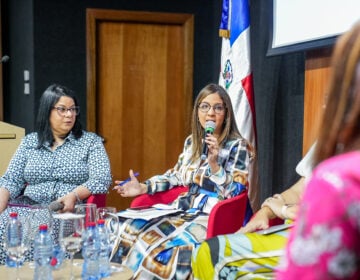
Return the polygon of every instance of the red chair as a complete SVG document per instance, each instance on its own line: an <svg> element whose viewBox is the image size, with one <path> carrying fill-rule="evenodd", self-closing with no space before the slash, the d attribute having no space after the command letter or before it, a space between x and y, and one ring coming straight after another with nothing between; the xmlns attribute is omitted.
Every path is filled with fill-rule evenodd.
<svg viewBox="0 0 360 280"><path fill-rule="evenodd" d="M158 203L167 204L172 202L181 194L187 192L189 190L187 186L179 186L171 189L167 191L159 192L156 193L151 195L147 194L140 195L134 198L131 203L130 207L151 206Z"/></svg>
<svg viewBox="0 0 360 280"><path fill-rule="evenodd" d="M86 203L93 203L97 205L97 208L101 207L105 207L106 205L106 194L92 194L87 198Z"/></svg>
<svg viewBox="0 0 360 280"><path fill-rule="evenodd" d="M209 215L207 233L207 238L215 237L216 235L233 233L241 227L244 221L247 203L248 200L247 191L246 191L237 196L220 202L216 204ZM188 191L188 187L180 186L182 187L175 187L170 190L156 193L152 195L147 194L141 195L133 199L130 207L149 206L159 203L163 203L167 204L172 202L180 194Z"/></svg>

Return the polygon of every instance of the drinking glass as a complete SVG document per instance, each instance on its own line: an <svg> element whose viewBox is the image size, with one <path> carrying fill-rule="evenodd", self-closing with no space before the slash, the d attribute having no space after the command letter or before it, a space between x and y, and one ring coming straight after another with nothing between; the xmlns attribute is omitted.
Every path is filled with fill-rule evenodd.
<svg viewBox="0 0 360 280"><path fill-rule="evenodd" d="M107 207L101 207L97 208L97 218L100 219L104 219L107 213L117 214L116 213L117 211L115 207L110 207L111 206Z"/></svg>
<svg viewBox="0 0 360 280"><path fill-rule="evenodd" d="M79 204L75 205L74 213L79 214L84 216L84 223L86 227L89 222L96 222L97 218L97 208L96 204L90 203L87 203L83 204Z"/></svg>
<svg viewBox="0 0 360 280"><path fill-rule="evenodd" d="M30 227L30 231L32 242L34 242L35 235L38 233L40 225L45 224L48 226L48 231L50 232L52 231L53 223L53 218L52 214L47 205L39 204L35 204L37 205L31 205L30 210L30 212L27 218Z"/></svg>
<svg viewBox="0 0 360 280"><path fill-rule="evenodd" d="M101 207L97 209L97 215L98 219L103 219L105 222L105 227L107 228L109 235L110 244L113 249L114 247L115 241L118 236L120 228L119 219L117 215L116 216L117 211L115 207ZM110 268L110 273L114 273L122 271L122 269L117 266L111 265ZM112 256L112 252L109 256L110 260Z"/></svg>
<svg viewBox="0 0 360 280"><path fill-rule="evenodd" d="M20 237L15 237L15 240L13 240L14 237L8 235L7 231L4 242L4 247L8 255L11 259L15 261L16 265L16 279L19 280L19 271L20 261L25 258L25 254L30 248L32 239L31 236L31 225L28 218L19 217L18 219L21 220L22 225L20 229Z"/></svg>
<svg viewBox="0 0 360 280"><path fill-rule="evenodd" d="M85 229L84 218L85 216L82 214L68 213L64 213L56 216L61 219L60 220L59 241L61 246L65 251L69 253L70 257L70 279L74 279L73 267L74 263L73 264L74 255L81 250L82 244L82 235Z"/></svg>
<svg viewBox="0 0 360 280"><path fill-rule="evenodd" d="M110 238L110 242L113 243L116 239L118 235L119 229L119 220L117 214L116 216L117 211L115 207L99 207L101 208L97 208L97 218L105 220L105 225L108 230Z"/></svg>
<svg viewBox="0 0 360 280"><path fill-rule="evenodd" d="M74 212L76 214L82 215L83 218L82 221L84 228L86 228L90 221L96 223L97 217L97 205L93 203L85 203L83 204L79 204L75 205ZM80 262L77 262L73 265L79 266L77 265L81 265L81 263Z"/></svg>

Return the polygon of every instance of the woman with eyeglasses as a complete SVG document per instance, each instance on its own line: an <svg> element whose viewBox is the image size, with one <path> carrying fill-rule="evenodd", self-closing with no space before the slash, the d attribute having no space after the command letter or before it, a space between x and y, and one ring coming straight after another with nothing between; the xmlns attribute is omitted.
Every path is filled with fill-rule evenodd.
<svg viewBox="0 0 360 280"><path fill-rule="evenodd" d="M247 140L242 137L237 128L230 98L224 88L215 84L208 84L199 93L194 104L192 116L192 134L185 139L184 147L175 166L161 175L154 176L143 182L139 182L130 169L130 182L115 181L115 188L122 197L132 197L143 194L152 194L165 191L177 186L189 186L189 191L179 196L171 205L185 211L180 215L156 219L146 222L137 219L133 220L129 219L123 221L124 231L119 237L116 244L113 260L125 264L134 271L134 279L187 279L191 273L190 261L191 253L195 245L204 240L206 236L206 219L212 208L219 201L236 196L243 192L247 186L248 166L254 155L253 149ZM205 133L208 124L212 125L211 133ZM202 152L205 144L208 149L207 154ZM200 157L203 153L206 157Z"/></svg>
<svg viewBox="0 0 360 280"><path fill-rule="evenodd" d="M5 173L0 179L0 236L4 235L4 228L9 216L9 210L18 212L20 216L26 216L29 212L29 207L13 207L18 204L49 204L54 201L60 202L63 206L62 212L72 211L76 203L82 202L92 194L106 193L111 183L110 163L101 138L93 133L84 131L79 121L80 108L72 91L64 86L53 84L47 88L41 97L37 119L37 126L36 131L25 136L13 157ZM4 264L6 255L3 247L0 247L0 263Z"/></svg>

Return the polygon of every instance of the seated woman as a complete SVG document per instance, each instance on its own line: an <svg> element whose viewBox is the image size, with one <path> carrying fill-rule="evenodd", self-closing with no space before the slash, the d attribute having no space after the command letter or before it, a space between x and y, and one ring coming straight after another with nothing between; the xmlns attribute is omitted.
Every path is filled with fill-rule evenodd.
<svg viewBox="0 0 360 280"><path fill-rule="evenodd" d="M296 224L291 232L286 249L286 256L279 266L277 278L286 280L297 279L360 279L360 151L360 21L347 32L340 37L336 44L332 59L333 72L330 81L330 87L327 105L319 135L318 148L315 155L315 161L318 165L308 183L300 206Z"/></svg>
<svg viewBox="0 0 360 280"><path fill-rule="evenodd" d="M92 194L106 193L111 183L110 163L101 138L95 134L82 130L79 120L80 109L72 91L63 86L53 84L47 88L40 99L36 132L26 135L14 155L5 173L0 179L0 235L5 236L5 226L8 220L10 212L18 212L20 217L27 217L30 213L31 209L27 207L8 207L12 201L22 194L23 201L32 203L47 204L57 200L63 204L63 211L72 211L76 203L82 202ZM2 244L0 248L0 264L5 264L6 254ZM58 231L53 230L54 238Z"/></svg>
<svg viewBox="0 0 360 280"><path fill-rule="evenodd" d="M146 221L139 219L127 219L122 222L122 230L115 245L113 261L125 264L134 271L134 278L143 279L186 279L191 275L190 258L194 246L206 238L207 214L218 201L233 197L244 191L247 185L248 165L254 154L251 145L239 134L235 121L230 98L224 88L215 84L209 84L201 90L194 104L192 116L192 133L185 141L184 147L175 166L162 175L155 176L140 184L131 170L130 172L131 181L123 185L115 187L120 195L124 197L133 197L144 193L152 194L156 192L165 191L176 186L185 185L189 186L189 192L177 198L173 204L176 208L188 210L179 215L174 215ZM208 121L215 122L215 128L213 134L204 135L204 130ZM208 153L205 158L201 158L203 144L208 146Z"/></svg>
<svg viewBox="0 0 360 280"><path fill-rule="evenodd" d="M360 207L360 175L359 170L360 156L359 151L360 145L360 22L339 38L336 44L332 59L332 74L330 78L328 98L313 160L315 169L307 184L302 188L296 201L288 201L284 193L266 201L263 205L270 206L274 213L283 217L296 218L293 229L263 236L256 233L236 234L218 237L204 242L194 254L192 263L195 279L233 279L241 277L248 279L273 279L275 270L279 270L276 279L290 280L295 279L359 279L360 275ZM281 199L287 203L300 202L300 207L277 206L281 205ZM279 266L279 259L284 256L286 243L286 259Z"/></svg>
<svg viewBox="0 0 360 280"><path fill-rule="evenodd" d="M313 145L301 162L297 165L296 170L301 177L297 182L288 189L280 194L276 194L272 197L266 199L261 208L247 224L236 233L232 234L218 236L207 240L194 250L192 258L192 267L194 279L235 279L242 276L247 277L246 279L273 279L274 275L273 271L283 253L283 249L287 240L289 229L285 229L269 235L264 235L256 233L257 230L269 229L270 220L276 218L287 219L290 223L295 217L299 201L304 188L304 181L306 177L310 176L312 168L312 162L315 144Z"/></svg>

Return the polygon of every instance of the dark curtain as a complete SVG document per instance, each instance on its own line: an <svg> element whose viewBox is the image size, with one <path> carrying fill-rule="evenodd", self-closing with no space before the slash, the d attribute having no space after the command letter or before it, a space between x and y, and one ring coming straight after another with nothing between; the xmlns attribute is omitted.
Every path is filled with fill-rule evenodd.
<svg viewBox="0 0 360 280"><path fill-rule="evenodd" d="M259 176L261 191L261 202L267 197L282 191L294 183L299 177L295 171L296 165L302 156L302 146L303 124L305 53L295 53L270 57L266 56L269 43L269 25L272 15L272 1L263 0L250 1L251 15L251 55L254 79L254 86L257 128Z"/></svg>

